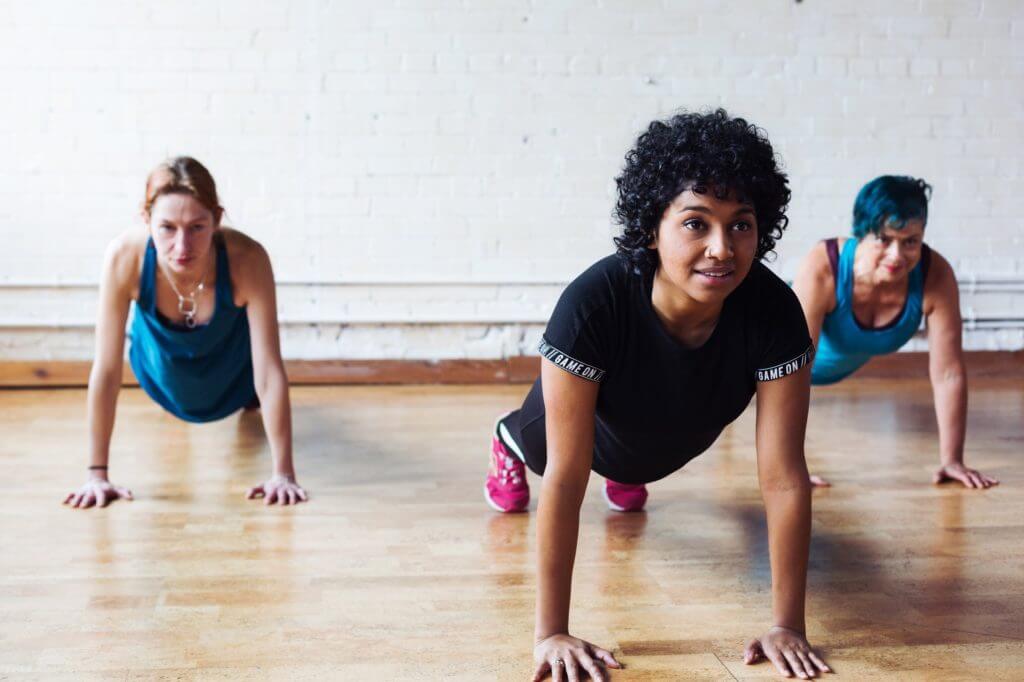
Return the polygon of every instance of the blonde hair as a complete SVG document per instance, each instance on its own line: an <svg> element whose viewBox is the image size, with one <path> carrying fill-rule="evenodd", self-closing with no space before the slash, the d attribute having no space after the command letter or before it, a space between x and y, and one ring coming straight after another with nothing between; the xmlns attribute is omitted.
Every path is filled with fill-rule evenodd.
<svg viewBox="0 0 1024 682"><path fill-rule="evenodd" d="M185 194L191 196L213 214L215 221L219 223L224 210L220 205L215 182L208 169L193 157L182 156L169 159L156 167L148 176L142 209L148 215L157 199L161 196L169 194Z"/></svg>

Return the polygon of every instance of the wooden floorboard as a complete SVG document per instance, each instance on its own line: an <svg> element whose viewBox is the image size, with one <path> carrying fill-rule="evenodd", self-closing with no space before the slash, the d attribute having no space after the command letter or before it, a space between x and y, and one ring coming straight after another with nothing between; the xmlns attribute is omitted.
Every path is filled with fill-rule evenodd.
<svg viewBox="0 0 1024 682"><path fill-rule="evenodd" d="M134 489L136 501L89 512L63 508L58 500L83 478L86 454L84 390L0 390L0 462L6 475L0 517L0 679L79 680L526 680L529 674L534 601L535 515L500 516L485 508L481 489L493 416L518 405L524 386L433 386L425 387L301 387L293 390L297 467L313 501L295 508L268 508L242 499L244 490L269 472L268 453L258 413L196 427L163 414L138 388L123 391L113 444L112 478ZM1018 382L979 380L972 384L968 461L1004 482L986 493L928 483L937 451L929 389L925 380L875 381L815 389L807 446L812 469L832 479L834 488L815 492L808 620L810 635L837 671L836 680L1024 680L1024 475L1021 468L1024 398ZM707 452L675 475L653 485L647 513L624 515L605 510L594 478L583 506L572 623L575 634L615 649L628 667L615 680L742 680L774 677L769 665L743 666L742 644L769 624L767 543L754 466L752 409Z"/></svg>

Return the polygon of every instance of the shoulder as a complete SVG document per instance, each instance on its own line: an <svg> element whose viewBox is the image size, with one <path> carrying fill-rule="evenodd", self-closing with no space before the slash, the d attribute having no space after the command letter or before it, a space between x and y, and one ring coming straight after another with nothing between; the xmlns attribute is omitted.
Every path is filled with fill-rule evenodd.
<svg viewBox="0 0 1024 682"><path fill-rule="evenodd" d="M930 256L929 254L930 261L928 271L927 280L925 283L926 289L937 284L948 283L951 279L955 284L955 273L952 266L944 256L934 249L929 248Z"/></svg>
<svg viewBox="0 0 1024 682"><path fill-rule="evenodd" d="M271 301L274 289L274 278L269 255L266 250L258 241L236 229L220 227L220 235L226 251L231 281L236 305L243 306L256 301Z"/></svg>
<svg viewBox="0 0 1024 682"><path fill-rule="evenodd" d="M570 286L576 286L580 288L599 290L614 288L623 284L631 275L624 261L618 256L614 254L605 257L592 264L571 282Z"/></svg>
<svg viewBox="0 0 1024 682"><path fill-rule="evenodd" d="M748 292L759 297L779 297L788 298L794 295L789 285L761 261L755 261L752 266L743 285Z"/></svg>
<svg viewBox="0 0 1024 682"><path fill-rule="evenodd" d="M935 303L944 302L958 298L959 290L954 269L947 259L934 249L930 249L930 261L927 274L927 278L924 284L924 295L926 307L933 308Z"/></svg>
<svg viewBox="0 0 1024 682"><path fill-rule="evenodd" d="M622 300L626 298L629 278L634 277L617 256L609 256L596 262L568 284L559 297L549 318L545 334L550 343L561 344L561 351L570 352L580 335L601 335L615 326L616 311L623 309Z"/></svg>
<svg viewBox="0 0 1024 682"><path fill-rule="evenodd" d="M133 290L137 287L148 239L148 232L135 228L123 232L108 243L104 258L103 274L104 280L127 290Z"/></svg>
<svg viewBox="0 0 1024 682"><path fill-rule="evenodd" d="M747 311L745 318L747 324L759 326L778 327L796 319L803 320L804 316L798 296L791 287L763 263L759 261L754 263L741 289L737 290Z"/></svg>
<svg viewBox="0 0 1024 682"><path fill-rule="evenodd" d="M826 239L818 242L811 248L801 262L798 272L797 279L810 279L819 284L823 284L834 281L833 268L827 245L830 240ZM842 238L836 238L837 250L841 252L847 239Z"/></svg>
<svg viewBox="0 0 1024 682"><path fill-rule="evenodd" d="M270 258L265 248L255 239L235 229L223 227L220 230L220 236L224 244L233 278L240 282L248 277L261 275L270 271Z"/></svg>
<svg viewBox="0 0 1024 682"><path fill-rule="evenodd" d="M629 272L624 262L617 255L611 255L596 262L569 283L562 295L562 300L589 311L609 304L629 286L630 278L637 276Z"/></svg>
<svg viewBox="0 0 1024 682"><path fill-rule="evenodd" d="M836 278L828 247L828 240L822 240L813 246L801 262L793 282L793 288L797 296L809 311L827 312L835 306ZM846 240L838 237L836 243L837 250L841 251Z"/></svg>

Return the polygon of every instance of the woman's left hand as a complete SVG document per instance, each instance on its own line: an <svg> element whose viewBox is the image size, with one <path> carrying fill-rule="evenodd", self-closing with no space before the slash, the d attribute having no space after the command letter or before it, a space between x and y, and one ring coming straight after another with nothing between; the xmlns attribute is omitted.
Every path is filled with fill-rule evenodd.
<svg viewBox="0 0 1024 682"><path fill-rule="evenodd" d="M250 489L247 494L247 499L254 499L263 498L267 505L278 503L284 505L297 504L308 500L307 492L291 477L276 474L265 482Z"/></svg>
<svg viewBox="0 0 1024 682"><path fill-rule="evenodd" d="M820 672L833 672L830 668L812 648L803 634L795 630L775 625L766 633L748 644L744 653L744 662L749 665L768 658L775 666L779 673L787 677L797 676L802 679L816 678Z"/></svg>
<svg viewBox="0 0 1024 682"><path fill-rule="evenodd" d="M947 481L957 481L963 484L965 487L985 489L998 484L998 480L983 474L977 470L969 468L959 463L955 463L941 466L933 475L933 483L938 484Z"/></svg>

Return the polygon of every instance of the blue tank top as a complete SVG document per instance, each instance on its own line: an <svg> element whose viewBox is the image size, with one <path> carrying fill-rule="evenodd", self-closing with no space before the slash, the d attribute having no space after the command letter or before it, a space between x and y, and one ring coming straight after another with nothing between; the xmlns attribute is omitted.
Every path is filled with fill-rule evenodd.
<svg viewBox="0 0 1024 682"><path fill-rule="evenodd" d="M847 239L840 255L836 239L829 239L826 244L835 280L836 306L824 319L812 369L812 384L819 385L835 383L850 375L874 356L894 352L906 343L919 330L922 318L924 285L930 261L930 251L927 245L923 245L920 261L910 273L906 300L902 311L895 320L885 326L873 328L864 327L855 318L853 308L853 264L858 241L854 239Z"/></svg>
<svg viewBox="0 0 1024 682"><path fill-rule="evenodd" d="M192 329L172 323L156 310L155 281L157 262L155 246L150 238L147 244L138 295L130 327L130 364L141 386L152 399L177 417L190 422L205 422L220 419L251 403L255 397L249 326L245 308L234 305L226 248L221 239L216 240L216 269L215 310L209 323Z"/></svg>

